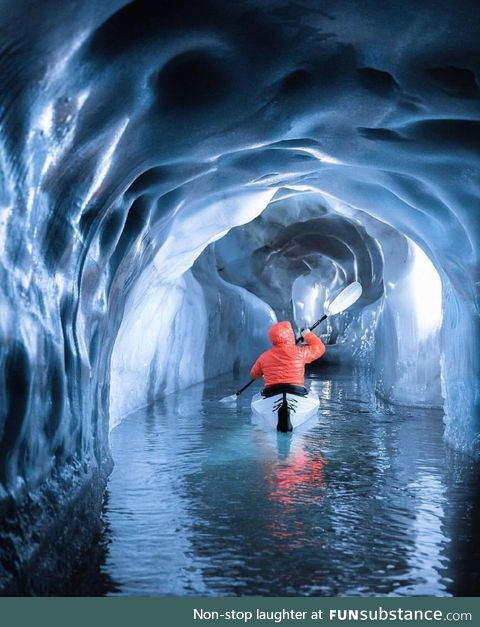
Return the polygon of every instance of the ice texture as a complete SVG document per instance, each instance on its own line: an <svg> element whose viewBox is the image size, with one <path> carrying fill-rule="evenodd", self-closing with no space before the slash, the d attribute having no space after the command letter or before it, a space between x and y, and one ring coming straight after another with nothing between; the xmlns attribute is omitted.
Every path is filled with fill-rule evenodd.
<svg viewBox="0 0 480 627"><path fill-rule="evenodd" d="M391 403L444 405L446 442L467 453L479 455L479 333L478 294L480 121L478 112L480 7L474 0L409 2L332 2L323 10L317 0L294 3L284 0L225 2L90 0L79 3L5 1L0 12L0 257L0 496L3 501L27 505L52 477L74 470L86 479L109 467L108 424L155 397L215 374L244 366L264 347L265 329L273 318L291 318L299 328L321 312L324 302L351 280L362 281L363 299L319 330L329 345L326 359L366 365L375 371L377 391ZM421 258L437 287L432 302L421 298ZM25 572L24 558L12 549L8 572Z"/></svg>
<svg viewBox="0 0 480 627"><path fill-rule="evenodd" d="M111 429L129 413L165 395L224 372L248 367L256 358L258 351L268 348L267 329L276 321L275 314L265 302L240 287L231 285L218 276L214 255L210 253L203 255L194 266L171 283L166 281L154 264L148 266L136 283L127 301L124 315L112 356L110 414Z"/></svg>
<svg viewBox="0 0 480 627"><path fill-rule="evenodd" d="M385 400L396 403L437 407L442 405L442 397L440 381L440 333L442 318L442 294L440 277L426 255L413 242L409 242L408 257L406 261L406 270L402 277L394 281L387 281L385 294L375 333L375 345L379 347L388 346L388 351L376 350L375 366L377 377L377 390Z"/></svg>

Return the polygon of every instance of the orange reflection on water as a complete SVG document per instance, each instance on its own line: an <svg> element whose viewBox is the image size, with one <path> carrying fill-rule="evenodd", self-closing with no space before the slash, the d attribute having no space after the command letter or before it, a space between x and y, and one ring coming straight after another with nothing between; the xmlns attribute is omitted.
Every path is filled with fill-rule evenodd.
<svg viewBox="0 0 480 627"><path fill-rule="evenodd" d="M313 457L306 454L304 450L300 448L295 451L288 459L288 463L279 467L268 474L268 483L270 487L269 500L281 503L285 505L289 505L293 503L299 490L305 485L314 483L320 487L325 486L324 472L327 461L321 456L317 454Z"/></svg>

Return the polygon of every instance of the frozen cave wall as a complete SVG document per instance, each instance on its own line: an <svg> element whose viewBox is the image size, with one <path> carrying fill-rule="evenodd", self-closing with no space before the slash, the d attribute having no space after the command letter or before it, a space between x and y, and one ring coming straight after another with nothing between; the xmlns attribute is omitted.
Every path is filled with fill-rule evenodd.
<svg viewBox="0 0 480 627"><path fill-rule="evenodd" d="M478 114L480 39L477 1L388 2L339 0L322 7L317 0L223 3L181 1L29 2L6 0L0 12L0 308L0 433L1 589L39 591L51 585L60 556L76 555L91 537L110 465L108 423L159 394L216 373L221 349L208 335L231 336L241 329L246 342L232 347L224 367L242 367L273 315L294 315L298 323L313 304L310 287L327 296L353 277L362 277L367 288L364 302L326 329L338 358L365 359L376 368L378 389L392 401L445 403L445 439L459 450L479 454L478 220L480 123ZM441 327L426 327L409 313L408 290L419 287L418 259L424 253L441 278ZM226 248L225 234L259 217L268 206L264 231L248 235L253 274L233 272L239 231L232 232L232 256ZM414 345L420 328L432 358L417 365L404 350ZM434 384L429 398L411 386L418 369ZM126 382L137 391L132 402L113 392ZM399 362L388 361L389 350L396 347ZM277 285L288 278L288 297ZM360 354L352 348L363 337ZM309 250L307 264L298 257ZM193 318L198 334L191 338Z"/></svg>
<svg viewBox="0 0 480 627"><path fill-rule="evenodd" d="M259 350L267 349L267 330L276 319L274 313L266 303L240 287L231 285L218 276L213 255L209 251L202 255L196 264L173 283L164 283L154 263L143 272L128 300L112 356L110 411L110 427L112 428L129 413L152 402L159 397L221 373L247 367L253 363Z"/></svg>

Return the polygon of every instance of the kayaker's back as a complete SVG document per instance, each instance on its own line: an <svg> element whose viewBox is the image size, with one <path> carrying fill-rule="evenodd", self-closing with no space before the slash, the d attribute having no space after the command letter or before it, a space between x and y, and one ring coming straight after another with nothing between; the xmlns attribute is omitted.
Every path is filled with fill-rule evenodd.
<svg viewBox="0 0 480 627"><path fill-rule="evenodd" d="M275 346L264 352L259 358L266 387L281 383L289 383L300 386L304 386L305 363L300 347L296 346Z"/></svg>
<svg viewBox="0 0 480 627"><path fill-rule="evenodd" d="M264 377L266 387L282 383L288 383L300 386L304 385L305 364L310 363L324 354L326 349L321 339L311 332L305 334L304 338L308 346L296 346L293 330L289 322L281 322L272 326L268 333L273 345L272 348L261 354L252 368L251 373L254 378Z"/></svg>

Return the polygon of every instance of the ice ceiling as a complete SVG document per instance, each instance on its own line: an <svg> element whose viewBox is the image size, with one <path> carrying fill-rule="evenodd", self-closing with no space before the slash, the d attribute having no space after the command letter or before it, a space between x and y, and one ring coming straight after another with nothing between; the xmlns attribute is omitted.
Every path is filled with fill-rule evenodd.
<svg viewBox="0 0 480 627"><path fill-rule="evenodd" d="M246 366L264 345L265 330L276 316L294 318L299 326L316 318L328 296L355 278L362 282L365 294L354 310L330 323L325 332L331 361L366 364L374 369L378 394L395 403L445 406L445 437L455 448L478 453L478 234L480 129L479 112L480 11L477 2L316 1L168 2L12 2L3 2L0 26L0 116L1 366L2 371L0 481L5 491L17 497L42 482L53 470L80 462L91 468L108 458L108 424L157 396L224 371Z"/></svg>

